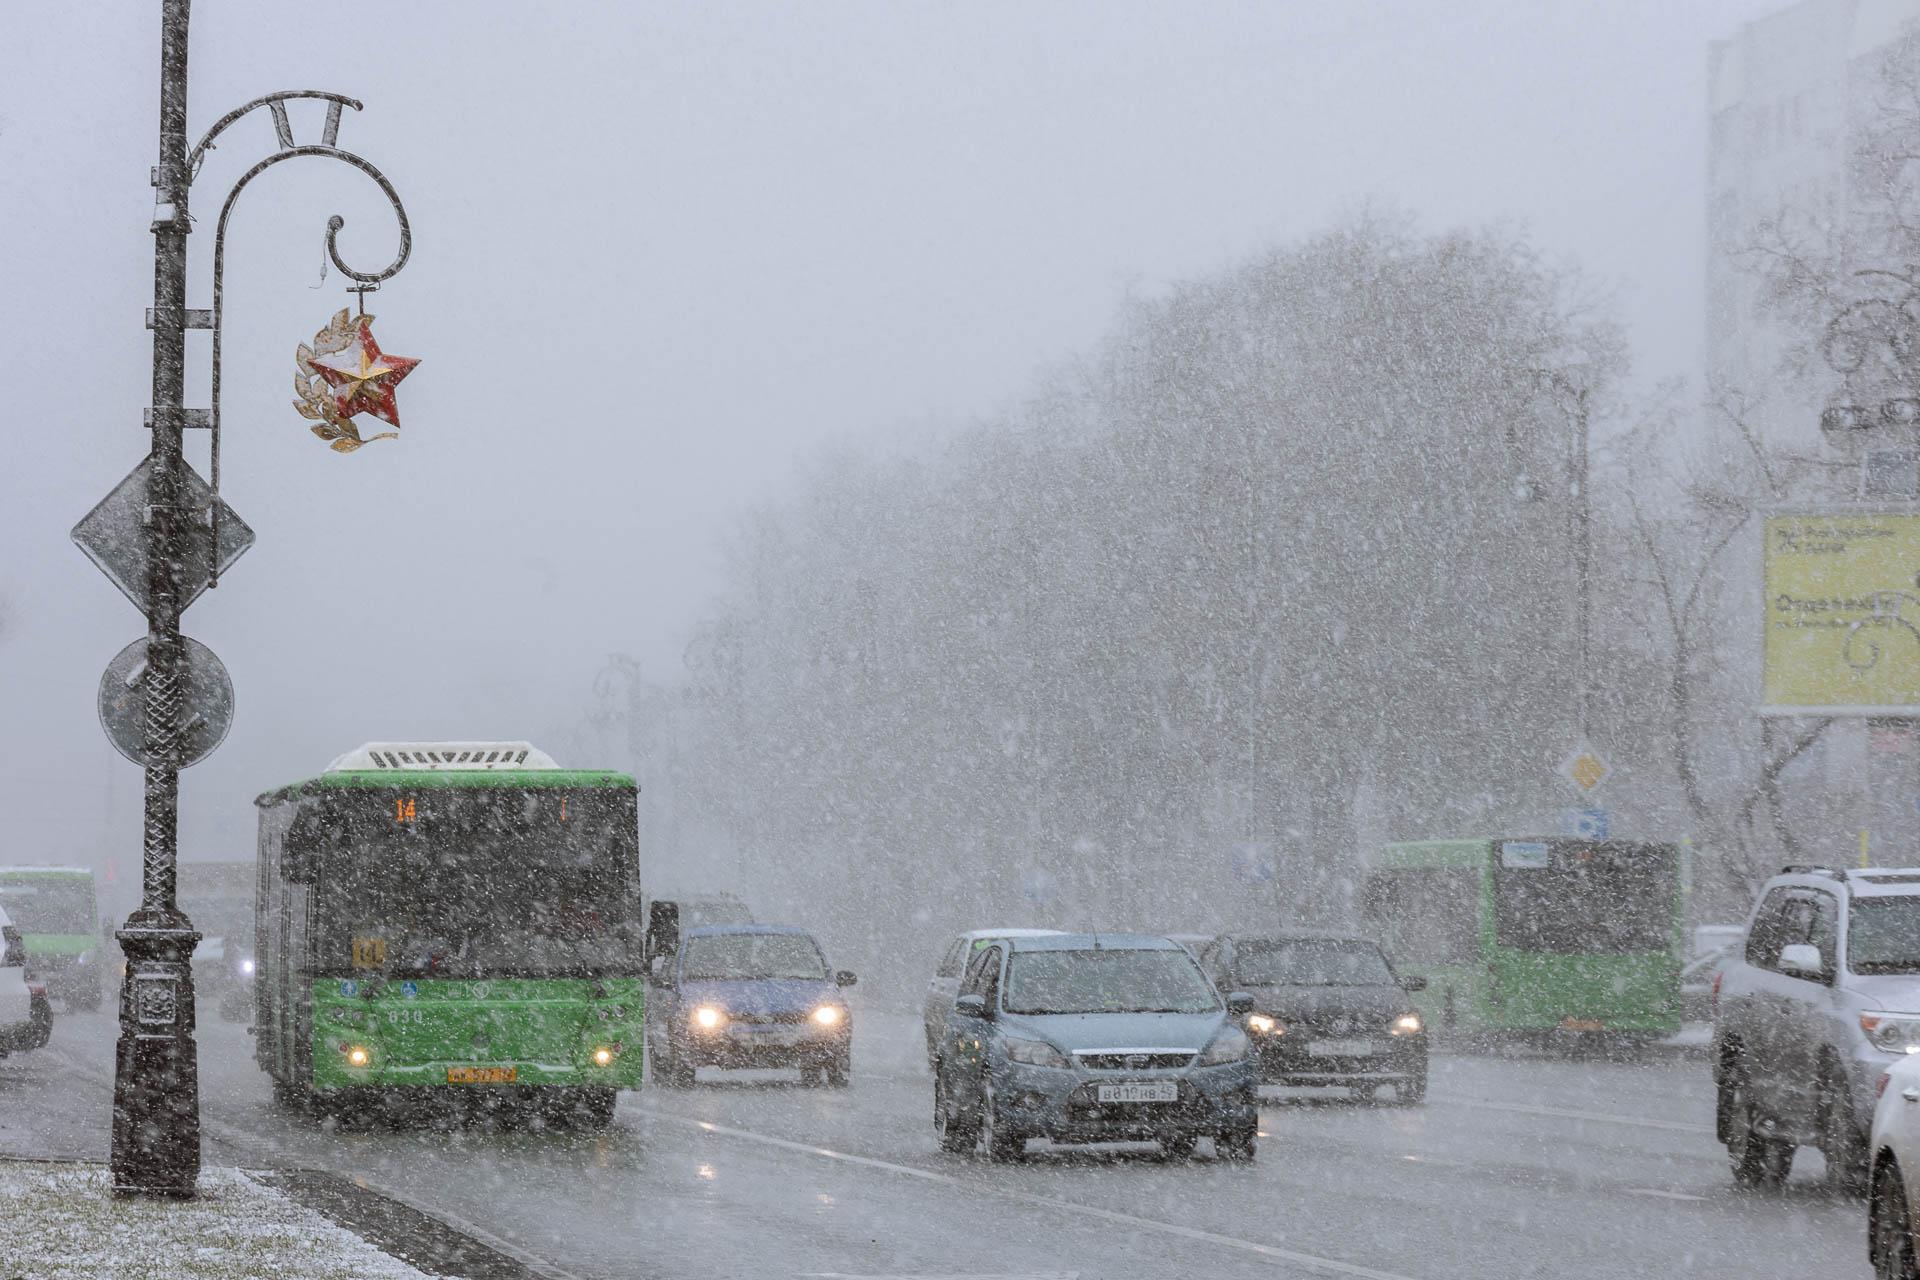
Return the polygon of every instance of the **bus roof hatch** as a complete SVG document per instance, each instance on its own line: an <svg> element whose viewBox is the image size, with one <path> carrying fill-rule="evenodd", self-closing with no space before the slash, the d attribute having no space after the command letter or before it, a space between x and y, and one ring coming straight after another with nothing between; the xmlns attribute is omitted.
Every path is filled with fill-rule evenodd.
<svg viewBox="0 0 1920 1280"><path fill-rule="evenodd" d="M336 758L326 769L327 773L394 770L481 771L499 769L526 770L551 770L560 768L552 757L524 741L495 742L368 742Z"/></svg>

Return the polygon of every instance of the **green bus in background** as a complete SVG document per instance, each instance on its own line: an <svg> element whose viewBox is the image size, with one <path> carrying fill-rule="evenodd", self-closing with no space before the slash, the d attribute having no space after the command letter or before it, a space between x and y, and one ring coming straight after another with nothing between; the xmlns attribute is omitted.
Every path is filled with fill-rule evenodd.
<svg viewBox="0 0 1920 1280"><path fill-rule="evenodd" d="M624 773L563 770L527 743L371 744L338 758L323 775L260 796L255 1007L257 1061L271 1075L277 1102L309 1110L344 1111L447 1106L602 1126L611 1121L617 1089L638 1087L643 1071L644 989L642 896L638 872L637 785Z"/></svg>
<svg viewBox="0 0 1920 1280"><path fill-rule="evenodd" d="M92 872L85 867L0 866L0 905L22 933L30 972L47 986L48 995L74 1010L93 1011L102 1003L106 962Z"/></svg>
<svg viewBox="0 0 1920 1280"><path fill-rule="evenodd" d="M1679 977L1684 920L1683 867L1675 845L1629 841L1538 838L1433 840L1386 845L1365 879L1363 915L1397 966L1429 976L1427 990L1416 999L1431 1028L1467 1036L1593 1034L1628 1040L1647 1040L1675 1033L1680 1027Z"/></svg>

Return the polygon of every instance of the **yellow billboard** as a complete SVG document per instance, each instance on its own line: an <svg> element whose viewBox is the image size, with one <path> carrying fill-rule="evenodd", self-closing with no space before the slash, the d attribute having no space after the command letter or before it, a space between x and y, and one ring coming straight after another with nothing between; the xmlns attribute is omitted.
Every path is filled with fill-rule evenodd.
<svg viewBox="0 0 1920 1280"><path fill-rule="evenodd" d="M1764 562L1765 622L1762 715L1920 715L1920 514L1829 512L1818 514L1774 515L1766 520Z"/></svg>

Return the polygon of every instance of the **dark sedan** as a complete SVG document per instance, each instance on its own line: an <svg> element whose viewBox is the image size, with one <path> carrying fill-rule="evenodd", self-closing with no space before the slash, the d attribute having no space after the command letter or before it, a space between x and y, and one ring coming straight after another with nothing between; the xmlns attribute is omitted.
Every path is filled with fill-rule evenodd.
<svg viewBox="0 0 1920 1280"><path fill-rule="evenodd" d="M1243 1021L1254 1045L1262 1084L1343 1087L1362 1099L1372 1099L1380 1085L1392 1085L1399 1103L1417 1103L1425 1097L1428 1069L1427 1027L1406 993L1424 988L1424 979L1398 976L1378 946L1368 939L1335 934L1292 931L1258 935L1221 935L1201 949L1201 963L1221 990L1245 991L1253 995L1256 1008Z"/></svg>
<svg viewBox="0 0 1920 1280"><path fill-rule="evenodd" d="M798 1068L803 1083L843 1087L849 1084L852 1020L841 990L855 982L853 973L830 971L816 941L802 929L774 924L703 925L684 932L673 951L656 964L647 1010L649 1054L656 1082L671 1088L692 1085L696 1068Z"/></svg>

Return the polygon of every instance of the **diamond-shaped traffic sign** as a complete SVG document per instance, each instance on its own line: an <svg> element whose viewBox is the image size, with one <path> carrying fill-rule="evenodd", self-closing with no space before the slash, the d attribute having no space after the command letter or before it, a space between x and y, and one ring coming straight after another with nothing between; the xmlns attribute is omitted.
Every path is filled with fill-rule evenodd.
<svg viewBox="0 0 1920 1280"><path fill-rule="evenodd" d="M151 454L74 527L71 538L144 615L148 612L149 534L147 519L149 479L156 466ZM212 576L212 513L218 511L218 570L223 574L254 541L253 531L218 497L194 470L182 460L183 498L193 518L181 539L180 560L181 611L205 592Z"/></svg>
<svg viewBox="0 0 1920 1280"><path fill-rule="evenodd" d="M1558 772L1572 783L1584 794L1593 793L1612 773L1611 766L1598 751L1583 741L1561 763Z"/></svg>

